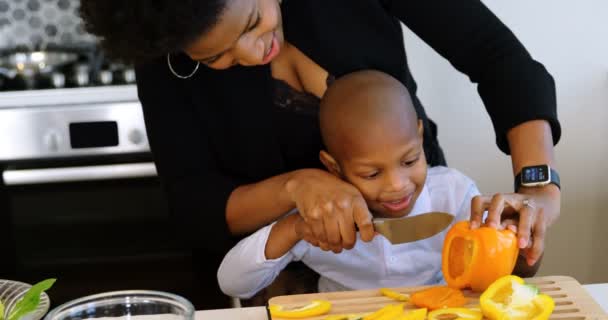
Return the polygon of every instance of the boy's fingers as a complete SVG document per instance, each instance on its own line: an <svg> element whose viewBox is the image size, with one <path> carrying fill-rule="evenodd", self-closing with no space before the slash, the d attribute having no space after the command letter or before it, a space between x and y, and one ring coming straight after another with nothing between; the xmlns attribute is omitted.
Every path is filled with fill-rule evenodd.
<svg viewBox="0 0 608 320"><path fill-rule="evenodd" d="M315 238L310 235L306 235L302 238L307 242L316 247L319 247L319 243Z"/></svg>
<svg viewBox="0 0 608 320"><path fill-rule="evenodd" d="M354 221L358 228L363 241L368 242L372 240L374 236L374 228L372 222L372 217L363 199L359 199L354 201L353 208L353 215Z"/></svg>
<svg viewBox="0 0 608 320"><path fill-rule="evenodd" d="M319 242L319 246L318 247L324 251L329 251L331 250L328 244L324 242Z"/></svg>
<svg viewBox="0 0 608 320"><path fill-rule="evenodd" d="M302 219L299 220L302 220L297 222L298 224L296 227L297 231L302 238L303 239L307 242L316 247L319 247L319 243L317 239L315 238L309 225Z"/></svg>
<svg viewBox="0 0 608 320"><path fill-rule="evenodd" d="M484 203L483 196L479 195L477 195L472 199L471 206L471 215L470 220L472 229L478 228L483 222L483 213L485 209L483 205Z"/></svg>

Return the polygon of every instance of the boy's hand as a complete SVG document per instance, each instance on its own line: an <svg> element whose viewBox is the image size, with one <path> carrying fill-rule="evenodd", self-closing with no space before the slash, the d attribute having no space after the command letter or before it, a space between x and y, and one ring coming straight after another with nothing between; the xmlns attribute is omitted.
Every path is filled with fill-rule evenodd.
<svg viewBox="0 0 608 320"><path fill-rule="evenodd" d="M325 251L332 251L337 254L337 253L341 253L343 249L350 249L353 247L347 248L348 247L340 248L331 248L325 243L320 242L315 236L309 224L307 224L301 216L297 215L297 219L294 226L295 232L298 238L307 242L314 246L318 247Z"/></svg>
<svg viewBox="0 0 608 320"><path fill-rule="evenodd" d="M471 213L471 228L477 228L483 223L482 219L484 211L489 211L484 225L496 228L509 228L517 231L519 246L526 258L527 264L533 266L540 258L544 250L544 242L547 228L553 223L559 214L560 208L560 190L554 185L550 184L541 188L522 188L519 193L496 194L492 196L477 196L472 200Z"/></svg>
<svg viewBox="0 0 608 320"><path fill-rule="evenodd" d="M298 238L303 240L313 245L314 246L319 247L320 243L314 235L310 227L303 219L299 214L294 225L294 229L296 234ZM327 248L323 248L323 250L330 250Z"/></svg>
<svg viewBox="0 0 608 320"><path fill-rule="evenodd" d="M354 246L356 239L356 226L358 227L363 241L372 241L374 234L374 229L372 223L372 216L368 209L365 201L359 191L352 185L323 170L311 169L300 170L291 180L286 183L286 189L308 228L310 243L315 245L315 241L322 250L331 250L335 252L340 252L344 249L350 249Z"/></svg>

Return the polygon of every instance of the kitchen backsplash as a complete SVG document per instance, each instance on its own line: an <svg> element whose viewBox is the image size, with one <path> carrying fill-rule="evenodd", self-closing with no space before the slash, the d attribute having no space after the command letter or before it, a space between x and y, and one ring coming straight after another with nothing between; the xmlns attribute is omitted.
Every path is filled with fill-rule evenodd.
<svg viewBox="0 0 608 320"><path fill-rule="evenodd" d="M73 48L90 47L96 43L96 38L85 32L82 21L78 15L79 0L0 0L0 50L12 50L20 48L25 48L31 50L37 50L54 47L65 48Z"/></svg>

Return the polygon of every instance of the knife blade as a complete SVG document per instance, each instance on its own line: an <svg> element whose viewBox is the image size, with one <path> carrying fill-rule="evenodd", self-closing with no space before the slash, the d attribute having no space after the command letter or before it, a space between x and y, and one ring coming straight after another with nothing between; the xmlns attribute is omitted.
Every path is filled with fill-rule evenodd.
<svg viewBox="0 0 608 320"><path fill-rule="evenodd" d="M409 217L399 218L374 218L372 222L376 231L384 236L393 244L399 244L417 241L428 238L437 234L445 229L452 223L454 216L450 214L442 212L430 212Z"/></svg>

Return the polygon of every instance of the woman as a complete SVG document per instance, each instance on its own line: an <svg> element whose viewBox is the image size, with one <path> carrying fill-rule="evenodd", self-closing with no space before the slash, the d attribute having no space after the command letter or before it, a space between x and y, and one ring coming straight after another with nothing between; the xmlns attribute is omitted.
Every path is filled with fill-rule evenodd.
<svg viewBox="0 0 608 320"><path fill-rule="evenodd" d="M208 263L216 266L231 244L230 236L248 233L280 217L292 208L298 208L323 249L337 252L354 244L356 224L364 242L374 237L369 212L359 192L352 186L319 169L318 151L322 148L317 122L318 98L323 94L327 80L359 69L377 69L390 74L404 83L412 94L418 114L424 125L424 147L429 165L443 165L445 161L437 140L437 130L415 95L416 85L407 66L400 20L478 85L478 90L494 125L498 147L511 156L515 175L526 165L553 164L553 148L561 133L556 113L554 80L541 64L533 60L515 36L478 0L449 1L353 0L218 0L181 2L178 6L172 1L104 1L82 0L82 11L89 30L102 37L104 47L113 55L137 63L138 93L143 106L152 150L173 211L188 229L193 245L204 252ZM489 209L487 225L496 226L503 220L519 227L520 244L533 274L543 251L545 229L559 216L560 190L554 183L540 187L521 187L517 192L477 198L472 213L473 225L479 225L483 210Z"/></svg>

